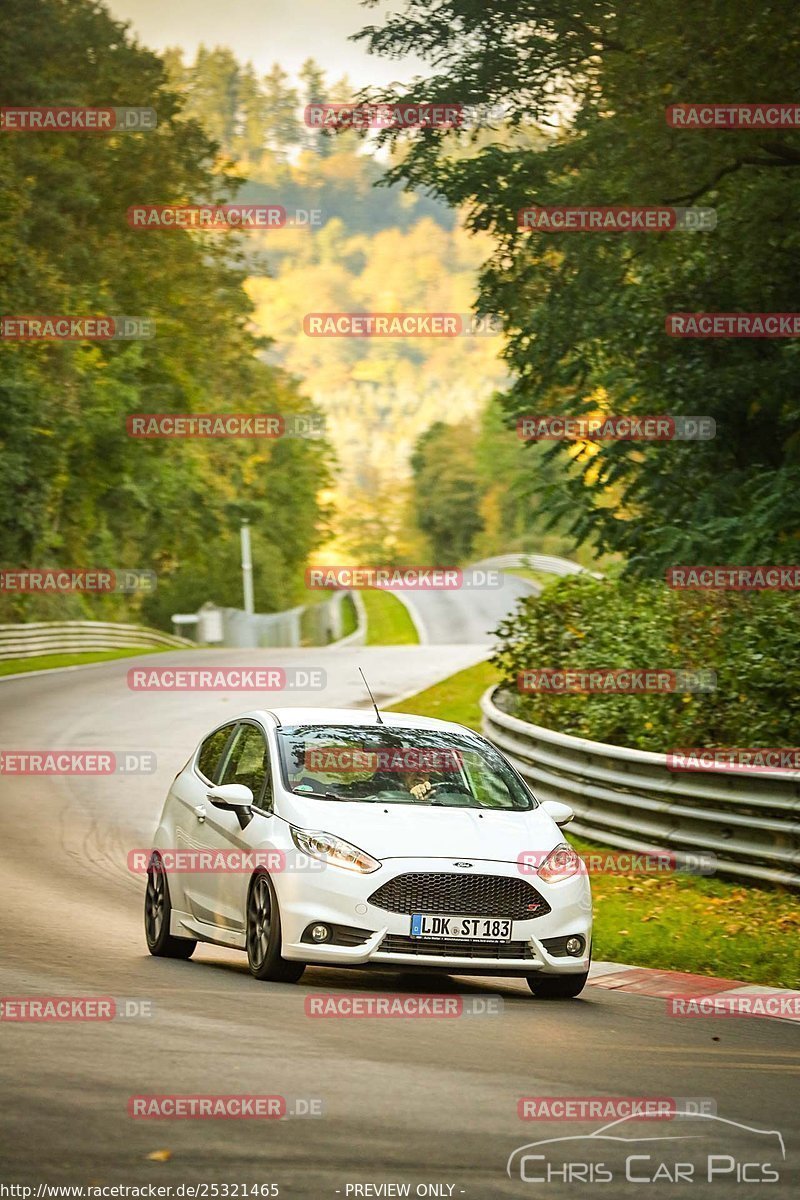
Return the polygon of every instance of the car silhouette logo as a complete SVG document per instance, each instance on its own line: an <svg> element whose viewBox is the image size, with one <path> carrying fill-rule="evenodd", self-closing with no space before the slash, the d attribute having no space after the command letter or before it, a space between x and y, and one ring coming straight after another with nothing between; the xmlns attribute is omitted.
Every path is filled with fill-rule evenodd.
<svg viewBox="0 0 800 1200"><path fill-rule="evenodd" d="M625 1137L625 1126L634 1127L639 1117L636 1113L623 1116L588 1134L580 1134L540 1140L520 1147L512 1152L507 1161L507 1174L512 1178L512 1166L518 1166L523 1181L532 1182L524 1177L524 1152L545 1146L554 1146L561 1143L584 1143L588 1145L602 1143L615 1143L630 1147L643 1143L650 1142L664 1146L668 1143L702 1138L701 1125L696 1126L698 1132L693 1134L659 1135ZM685 1118L690 1121L709 1122L705 1130L719 1132L722 1127L733 1128L777 1140L774 1144L779 1148L782 1161L786 1159L784 1139L780 1131L757 1128L712 1114L679 1111L672 1113L671 1119ZM535 1157L541 1158L541 1153Z"/></svg>
<svg viewBox="0 0 800 1200"><path fill-rule="evenodd" d="M457 867L467 869L472 867L474 865L470 862L458 861L452 864Z"/></svg>

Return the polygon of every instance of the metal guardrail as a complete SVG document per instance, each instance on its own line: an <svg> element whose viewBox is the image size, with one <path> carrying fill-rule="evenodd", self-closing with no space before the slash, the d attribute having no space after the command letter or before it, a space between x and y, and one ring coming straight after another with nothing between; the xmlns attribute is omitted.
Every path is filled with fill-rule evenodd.
<svg viewBox="0 0 800 1200"><path fill-rule="evenodd" d="M569 804L577 814L569 829L585 839L615 848L638 851L669 849L680 855L715 854L719 874L800 888L800 772L761 770L674 772L667 769L667 755L590 741L525 722L502 711L495 703L498 688L488 688L481 701L484 734L505 754L540 799L553 799Z"/></svg>
<svg viewBox="0 0 800 1200"><path fill-rule="evenodd" d="M0 625L0 661L54 654L91 652L130 647L183 647L195 644L185 639L134 624L87 621L68 621L64 622L41 622Z"/></svg>
<svg viewBox="0 0 800 1200"><path fill-rule="evenodd" d="M576 562L556 556L543 555L521 552L515 552L483 559L471 566L484 568L511 569L515 567L526 567L533 570L562 577L575 574L588 574L597 579L604 578L601 574L589 571Z"/></svg>

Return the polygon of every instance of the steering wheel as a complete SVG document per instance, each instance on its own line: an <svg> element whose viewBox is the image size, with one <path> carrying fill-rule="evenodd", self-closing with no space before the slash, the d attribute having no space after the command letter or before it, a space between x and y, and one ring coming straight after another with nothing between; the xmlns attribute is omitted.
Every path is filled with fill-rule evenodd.
<svg viewBox="0 0 800 1200"><path fill-rule="evenodd" d="M436 797L441 794L454 793L465 795L471 798L473 794L469 788L462 782L447 782L441 781L432 785L431 792L428 794L432 797L431 804L437 804L444 807Z"/></svg>

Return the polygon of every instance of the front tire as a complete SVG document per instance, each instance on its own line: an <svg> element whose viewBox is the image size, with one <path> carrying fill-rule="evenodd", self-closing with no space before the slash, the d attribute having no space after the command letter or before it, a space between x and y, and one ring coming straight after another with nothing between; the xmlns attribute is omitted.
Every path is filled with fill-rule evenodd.
<svg viewBox="0 0 800 1200"><path fill-rule="evenodd" d="M526 976L527 982L531 991L537 998L546 999L568 999L577 997L583 991L588 979L589 971L579 974L557 976L532 973Z"/></svg>
<svg viewBox="0 0 800 1200"><path fill-rule="evenodd" d="M148 866L144 916L146 941L150 954L154 956L188 960L194 952L197 944L196 940L175 937L170 934L171 906L167 877L160 856L154 852Z"/></svg>
<svg viewBox="0 0 800 1200"><path fill-rule="evenodd" d="M253 877L248 894L246 944L249 969L253 977L261 981L285 982L290 983L297 982L304 973L305 963L285 960L280 956L281 940L281 926L279 909L276 894L267 872L258 872Z"/></svg>

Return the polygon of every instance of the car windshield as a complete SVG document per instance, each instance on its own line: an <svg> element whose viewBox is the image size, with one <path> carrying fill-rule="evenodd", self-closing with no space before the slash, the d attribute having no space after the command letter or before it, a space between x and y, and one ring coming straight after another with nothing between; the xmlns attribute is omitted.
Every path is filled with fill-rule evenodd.
<svg viewBox="0 0 800 1200"><path fill-rule="evenodd" d="M323 800L524 811L533 808L536 802L521 780L490 744L476 735L383 726L367 727L306 725L281 728L277 731L284 785L293 793Z"/></svg>

